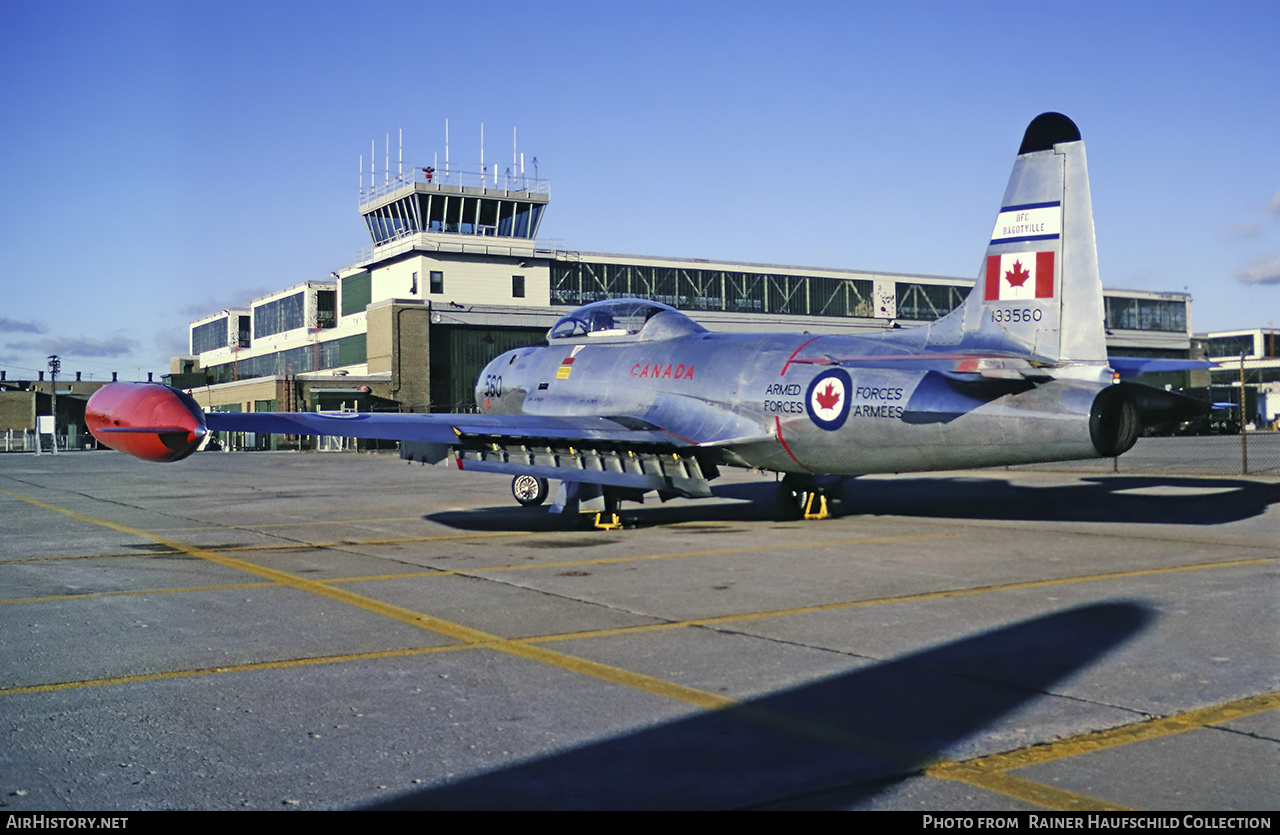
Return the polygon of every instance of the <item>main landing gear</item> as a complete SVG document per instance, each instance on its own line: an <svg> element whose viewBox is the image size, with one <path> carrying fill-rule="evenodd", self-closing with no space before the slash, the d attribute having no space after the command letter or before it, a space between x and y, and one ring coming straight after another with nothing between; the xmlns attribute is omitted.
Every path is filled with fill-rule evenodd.
<svg viewBox="0 0 1280 835"><path fill-rule="evenodd" d="M547 479L525 474L514 477L512 484L512 493L517 502L523 506L539 506L543 504L549 495L549 487Z"/></svg>
<svg viewBox="0 0 1280 835"><path fill-rule="evenodd" d="M787 518L811 520L822 520L830 517L830 509L828 499L828 489L840 483L827 484L810 478L787 473L777 484L776 497L778 505Z"/></svg>
<svg viewBox="0 0 1280 835"><path fill-rule="evenodd" d="M579 517L583 527L599 530L616 530L624 527L618 511L621 502L614 497L605 496L605 509L600 511L590 510L580 510Z"/></svg>
<svg viewBox="0 0 1280 835"><path fill-rule="evenodd" d="M575 501L580 527L601 530L616 530L624 527L619 512L623 495L621 491L594 484L571 483L566 490L571 497L565 509L570 510Z"/></svg>
<svg viewBox="0 0 1280 835"><path fill-rule="evenodd" d="M643 492L609 487L597 484L561 481L555 501L550 509L554 513L575 514L581 527L603 530L614 530L624 527L619 513L620 505L623 499L643 501ZM513 486L514 492L520 479L518 476ZM538 479L542 482L545 490L545 480Z"/></svg>

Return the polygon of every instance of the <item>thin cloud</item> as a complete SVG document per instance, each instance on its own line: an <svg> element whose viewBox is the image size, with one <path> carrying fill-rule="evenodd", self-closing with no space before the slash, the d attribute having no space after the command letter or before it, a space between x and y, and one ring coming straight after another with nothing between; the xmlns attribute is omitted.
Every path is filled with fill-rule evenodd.
<svg viewBox="0 0 1280 835"><path fill-rule="evenodd" d="M1259 258L1243 269L1237 272L1235 280L1247 284L1280 284L1280 252Z"/></svg>
<svg viewBox="0 0 1280 835"><path fill-rule="evenodd" d="M11 343L5 347L13 350L36 351L43 354L67 357L118 357L131 353L136 345L136 340L123 336L116 336L108 339L78 338L55 338L23 343Z"/></svg>
<svg viewBox="0 0 1280 835"><path fill-rule="evenodd" d="M186 331L175 331L171 328L155 332L153 336L153 342L159 350L171 356L186 355L190 347L188 343Z"/></svg>
<svg viewBox="0 0 1280 835"><path fill-rule="evenodd" d="M1252 222L1246 222L1229 226L1222 230L1222 236L1229 241L1237 241L1257 238L1262 235L1262 225Z"/></svg>
<svg viewBox="0 0 1280 835"><path fill-rule="evenodd" d="M192 319L201 318L212 315L226 309L247 309L251 300L268 294L281 288L267 288L259 286L237 290L226 294L220 298L208 297L202 300L189 303L178 309L177 312Z"/></svg>
<svg viewBox="0 0 1280 835"><path fill-rule="evenodd" d="M6 318L0 318L0 332L6 332L29 333L38 334L46 332L47 328L42 324L38 322L19 321Z"/></svg>
<svg viewBox="0 0 1280 835"><path fill-rule="evenodd" d="M1272 214L1280 215L1280 190L1277 190L1271 201L1270 201L1266 207L1266 211Z"/></svg>

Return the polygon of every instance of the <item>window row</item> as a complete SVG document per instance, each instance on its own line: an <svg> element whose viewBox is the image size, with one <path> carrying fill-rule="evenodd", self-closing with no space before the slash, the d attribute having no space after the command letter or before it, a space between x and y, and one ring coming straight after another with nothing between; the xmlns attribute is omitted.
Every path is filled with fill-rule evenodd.
<svg viewBox="0 0 1280 835"><path fill-rule="evenodd" d="M223 317L194 327L191 331L191 350L194 355L229 347L248 347L250 343L250 317L246 315L238 315L234 334L230 329L229 317Z"/></svg>
<svg viewBox="0 0 1280 835"><path fill-rule="evenodd" d="M306 323L304 319L305 307L305 294L301 292L257 306L253 310L253 330L255 339L299 328L305 327Z"/></svg>
<svg viewBox="0 0 1280 835"><path fill-rule="evenodd" d="M1127 298L1129 297L1107 296L1104 298L1105 308L1105 326L1109 329L1119 329L1170 332L1187 332L1187 303L1183 300Z"/></svg>
<svg viewBox="0 0 1280 835"><path fill-rule="evenodd" d="M860 279L842 279L728 271L573 262L551 264L551 304L577 306L613 298L640 297L667 304L678 309L845 317L873 315L873 281Z"/></svg>
<svg viewBox="0 0 1280 835"><path fill-rule="evenodd" d="M367 334L358 334L352 336L239 360L234 362L215 365L204 370L209 383L223 383L235 380L303 373L363 363L367 361Z"/></svg>
<svg viewBox="0 0 1280 835"><path fill-rule="evenodd" d="M421 232L441 232L483 236L534 239L546 204L498 198L437 193L415 193L373 210L364 216L371 238L376 245Z"/></svg>
<svg viewBox="0 0 1280 835"><path fill-rule="evenodd" d="M946 315L963 303L971 288L951 285L939 285L908 282L897 282L895 286L897 318L914 321L933 321Z"/></svg>
<svg viewBox="0 0 1280 835"><path fill-rule="evenodd" d="M1207 340L1207 355L1211 357L1238 357L1242 355L1251 356L1255 354L1255 342L1252 334L1216 337Z"/></svg>

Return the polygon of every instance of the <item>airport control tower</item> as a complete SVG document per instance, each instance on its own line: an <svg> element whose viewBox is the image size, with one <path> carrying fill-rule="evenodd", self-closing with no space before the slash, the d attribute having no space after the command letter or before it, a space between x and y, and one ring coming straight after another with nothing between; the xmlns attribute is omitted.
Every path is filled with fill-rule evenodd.
<svg viewBox="0 0 1280 835"><path fill-rule="evenodd" d="M459 166L450 163L447 141L443 164L407 166L391 157L390 140L379 170L369 171L362 157L358 208L370 237L370 245L357 255L356 263L336 274L339 287L338 330L365 328L367 374L391 374L393 397L407 408L457 410L472 404L474 381L486 362L501 351L540 340L549 324L551 297L550 262L555 252L535 248L535 241L550 195L550 181L538 178L536 160L526 172L523 158L514 148L505 162L485 163L482 145L479 165Z"/></svg>
<svg viewBox="0 0 1280 835"><path fill-rule="evenodd" d="M532 255L533 244L544 210L550 198L550 181L526 176L519 158L506 167L481 163L479 171L465 171L449 167L412 167L372 174L368 184L362 172L359 198L360 212L366 224L374 250L383 256L385 247L432 250L493 255Z"/></svg>

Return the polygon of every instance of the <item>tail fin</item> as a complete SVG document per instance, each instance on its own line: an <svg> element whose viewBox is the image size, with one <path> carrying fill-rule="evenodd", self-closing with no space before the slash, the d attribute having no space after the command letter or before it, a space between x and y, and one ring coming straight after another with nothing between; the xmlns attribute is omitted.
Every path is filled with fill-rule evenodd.
<svg viewBox="0 0 1280 835"><path fill-rule="evenodd" d="M1085 150L1078 128L1068 117L1053 112L1038 115L1026 129L989 243L977 283L961 307L931 327L930 344L1016 351L1048 364L1098 363L1106 360L1101 283L1099 276Z"/></svg>

